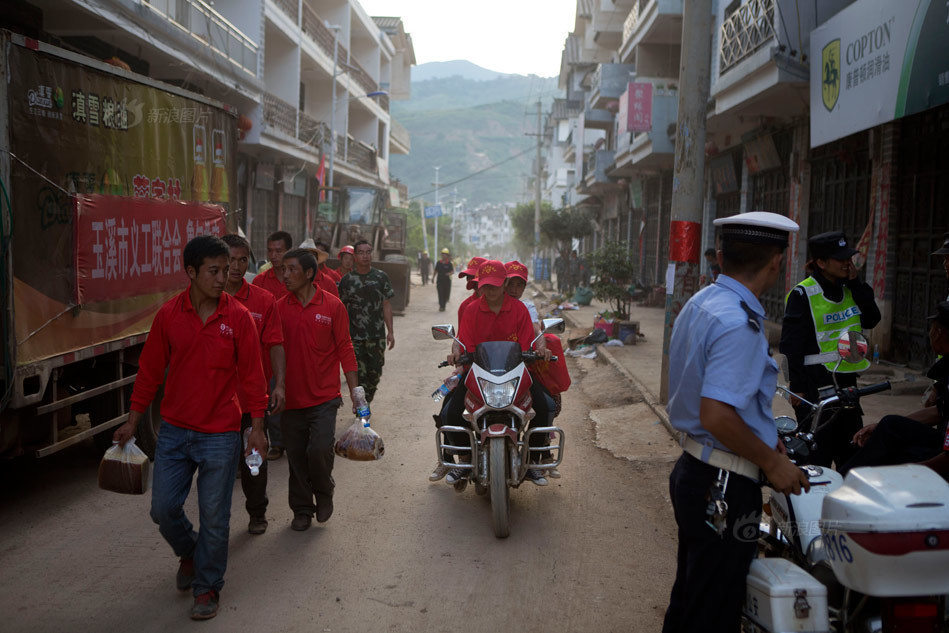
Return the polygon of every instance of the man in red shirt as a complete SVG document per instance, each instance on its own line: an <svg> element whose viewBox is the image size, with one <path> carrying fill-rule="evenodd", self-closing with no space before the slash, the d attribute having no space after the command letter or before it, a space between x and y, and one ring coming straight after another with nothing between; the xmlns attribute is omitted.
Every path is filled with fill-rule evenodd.
<svg viewBox="0 0 949 633"><path fill-rule="evenodd" d="M334 284L338 285L342 277L337 271L330 268L324 263L319 265L319 270L322 275L328 277ZM318 241L314 243L316 248L328 254L330 253L330 249L325 243Z"/></svg>
<svg viewBox="0 0 949 633"><path fill-rule="evenodd" d="M313 284L319 263L313 253L304 249L293 249L284 256L284 280L289 293L277 303L283 327L287 365L286 409L282 421L290 469L289 490L289 504L294 513L291 528L300 532L309 529L314 511L318 522L323 523L332 516L334 484L332 473L334 458L333 450L337 409L342 405L339 375L341 365L351 394L358 385L357 364L349 331L348 315L340 300Z"/></svg>
<svg viewBox="0 0 949 633"><path fill-rule="evenodd" d="M496 260L487 260L478 267L478 286L482 298L467 307L462 317L457 337L468 352L474 352L478 344L489 341L516 341L523 351L528 351L534 338L534 331L530 315L524 304L505 293L504 288L506 273L504 264ZM458 367L454 373L462 374L459 384L449 396L440 416L440 426L448 424L462 426L466 424L462 418L466 390L464 384L465 369ZM531 388L535 416L532 425L549 425L554 404L539 382L533 382ZM446 481L451 485L468 476L469 471L461 469L454 469L447 473ZM547 485L547 480L539 470L530 469L527 474L527 479L540 486ZM550 355L542 336L537 341L535 351L549 361ZM462 347L453 342L453 350L448 360L456 365L462 354ZM531 437L532 446L543 446L546 440L539 433ZM433 472L429 480L440 473Z"/></svg>
<svg viewBox="0 0 949 633"><path fill-rule="evenodd" d="M478 288L478 284L477 271L480 264L484 262L485 258L476 256L471 259L466 268L459 273L459 278L467 278L466 289L473 291L471 295L464 300L459 307L458 312L458 322L460 327L461 318L468 305L478 300L480 296Z"/></svg>
<svg viewBox="0 0 949 633"><path fill-rule="evenodd" d="M287 294L287 289L283 282L283 266L282 261L285 253L292 248L292 237L287 231L276 231L269 236L267 242L267 256L273 266L253 279L253 284L269 291L278 300Z"/></svg>
<svg viewBox="0 0 949 633"><path fill-rule="evenodd" d="M285 358L283 344L283 332L273 295L264 289L247 283L244 278L250 260L250 246L246 239L236 234L228 234L221 238L229 247L229 266L225 291L248 309L254 320L260 340L262 364L267 382L274 385L270 397L270 410L265 420L265 430L274 415L278 416L284 405L285 391ZM248 533L256 535L263 534L268 526L265 514L268 503L266 491L268 477L266 459L260 468L258 476L253 476L242 459L239 466L242 490L246 498L245 507L249 515ZM241 424L241 434L250 426L251 421L248 400L243 390L239 389L238 393L242 411Z"/></svg>
<svg viewBox="0 0 949 633"><path fill-rule="evenodd" d="M167 302L157 313L139 359L139 368L132 394L128 421L116 430L113 439L123 445L132 438L139 423L163 382L165 386L153 473L151 517L180 560L176 581L179 591L192 590L195 598L191 613L192 619L209 619L216 615L227 559L231 499L241 438L238 387L245 393L252 423L245 455L255 449L263 455L268 447L262 421L268 400L260 353L260 344L250 311L224 292L228 264L228 246L217 237L199 236L188 242L183 253L183 266L190 280L190 287ZM196 470L200 529L197 533L183 510Z"/></svg>

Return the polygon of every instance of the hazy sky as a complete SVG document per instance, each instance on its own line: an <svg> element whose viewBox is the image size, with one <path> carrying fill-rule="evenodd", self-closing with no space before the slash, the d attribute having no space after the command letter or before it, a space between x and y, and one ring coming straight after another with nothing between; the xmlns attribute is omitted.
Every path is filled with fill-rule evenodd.
<svg viewBox="0 0 949 633"><path fill-rule="evenodd" d="M412 38L418 63L465 59L488 69L506 73L533 74L547 77L559 74L561 53L566 35L573 29L577 0L358 0L370 15L400 16Z"/></svg>

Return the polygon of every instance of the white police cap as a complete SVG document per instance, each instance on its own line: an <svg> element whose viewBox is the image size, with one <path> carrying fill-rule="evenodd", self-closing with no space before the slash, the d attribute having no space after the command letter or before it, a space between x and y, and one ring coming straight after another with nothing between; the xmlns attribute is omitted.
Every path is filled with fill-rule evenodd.
<svg viewBox="0 0 949 633"><path fill-rule="evenodd" d="M713 224L721 228L723 240L760 244L787 246L790 233L795 233L799 231L798 224L786 217L775 213L758 211L754 211L714 220Z"/></svg>

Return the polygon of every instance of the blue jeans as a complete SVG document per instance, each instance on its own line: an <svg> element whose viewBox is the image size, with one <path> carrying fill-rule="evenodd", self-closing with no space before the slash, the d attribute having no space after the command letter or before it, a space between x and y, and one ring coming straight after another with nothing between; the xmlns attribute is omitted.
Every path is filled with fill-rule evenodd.
<svg viewBox="0 0 949 633"><path fill-rule="evenodd" d="M178 427L162 421L157 443L153 473L151 517L177 556L194 559L195 579L192 586L194 595L198 596L211 590L220 591L227 562L231 502L237 466L236 456L240 443L239 432L204 433ZM200 529L197 533L183 511L183 505L190 491L192 480L196 469L198 473L197 482Z"/></svg>

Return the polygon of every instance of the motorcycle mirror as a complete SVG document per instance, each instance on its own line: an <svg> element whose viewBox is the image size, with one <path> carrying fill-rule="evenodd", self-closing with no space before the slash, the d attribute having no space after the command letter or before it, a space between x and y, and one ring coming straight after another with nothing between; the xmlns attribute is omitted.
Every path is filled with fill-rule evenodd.
<svg viewBox="0 0 949 633"><path fill-rule="evenodd" d="M868 344L867 340L860 332L854 331L848 331L841 335L837 344L837 351L841 359L852 364L858 363L866 358L868 350Z"/></svg>
<svg viewBox="0 0 949 633"><path fill-rule="evenodd" d="M455 338L455 333L454 326L449 324L437 325L431 327L433 338L436 340L447 340Z"/></svg>
<svg viewBox="0 0 949 633"><path fill-rule="evenodd" d="M781 434L790 434L795 432L798 428L798 424L796 420L789 416L779 416L774 419L778 432Z"/></svg>
<svg viewBox="0 0 949 633"><path fill-rule="evenodd" d="M544 333L563 333L565 330L565 323L563 318L545 318L542 322Z"/></svg>

